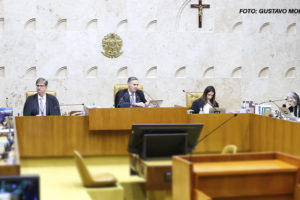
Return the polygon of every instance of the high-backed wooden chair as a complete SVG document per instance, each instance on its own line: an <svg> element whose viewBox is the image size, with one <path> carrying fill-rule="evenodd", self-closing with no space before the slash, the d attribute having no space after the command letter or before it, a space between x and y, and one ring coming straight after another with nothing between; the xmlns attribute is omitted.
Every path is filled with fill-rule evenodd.
<svg viewBox="0 0 300 200"><path fill-rule="evenodd" d="M31 96L37 93L36 91L27 91L26 94L26 99L30 96ZM46 91L46 93L51 95L56 96L56 92L54 91Z"/></svg>
<svg viewBox="0 0 300 200"><path fill-rule="evenodd" d="M186 106L189 110L191 108L192 104L196 99L200 98L203 94L203 92L186 92Z"/></svg>
<svg viewBox="0 0 300 200"><path fill-rule="evenodd" d="M127 89L128 88L128 84L118 84L114 85L114 105L116 106L118 103L115 98L116 98L116 93L120 90ZM143 90L143 86L139 84L138 88L139 90Z"/></svg>
<svg viewBox="0 0 300 200"><path fill-rule="evenodd" d="M78 151L74 151L74 156L76 165L81 178L82 182L85 187L100 187L115 186L117 182L115 176L109 173L106 173L91 175L81 155Z"/></svg>

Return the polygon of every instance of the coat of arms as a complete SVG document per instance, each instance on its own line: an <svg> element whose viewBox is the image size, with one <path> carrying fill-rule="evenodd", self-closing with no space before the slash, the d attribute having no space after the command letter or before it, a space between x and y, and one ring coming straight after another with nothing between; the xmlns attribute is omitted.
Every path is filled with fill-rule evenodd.
<svg viewBox="0 0 300 200"><path fill-rule="evenodd" d="M103 55L109 58L116 58L120 56L123 52L120 51L122 47L122 40L117 34L111 33L110 33L103 38L102 42L102 46L104 50L104 52L101 52Z"/></svg>

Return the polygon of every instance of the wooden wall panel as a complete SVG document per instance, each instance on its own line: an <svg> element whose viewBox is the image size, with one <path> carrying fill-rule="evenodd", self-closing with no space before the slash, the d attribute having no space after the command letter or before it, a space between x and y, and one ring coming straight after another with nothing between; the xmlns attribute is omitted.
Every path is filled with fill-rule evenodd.
<svg viewBox="0 0 300 200"><path fill-rule="evenodd" d="M127 147L130 131L128 124L123 127L122 123L117 119L113 120L115 128L111 130L101 130L93 131L89 130L89 116L49 116L45 117L16 117L16 126L18 133L20 157L66 156L71 156L75 148L84 155L127 155ZM233 118L197 145L195 152L208 153L219 153L226 144L235 144L238 148L238 152L247 152L278 151L300 156L300 123L291 122L252 114L238 114L238 116ZM172 108L176 111L169 110L166 115L165 110L159 110L159 113L163 113L161 117L157 117L152 109L140 109L141 113L137 116L143 116L143 112L152 117L147 119L147 123L161 122L166 123L168 119L170 123L202 123L204 126L200 138L214 129L222 123L233 116L233 114L213 114L187 115L182 109ZM112 126L111 119L103 117L109 121L106 122ZM125 123L136 123L135 117L132 122L128 121ZM110 115L109 111L105 111L106 115ZM115 109L110 109L113 113ZM125 108L124 113L128 112ZM144 120L147 118L140 117Z"/></svg>
<svg viewBox="0 0 300 200"><path fill-rule="evenodd" d="M115 108L113 109L109 108L93 109L89 109L89 130L131 130L132 124L153 124L176 123L187 123L187 113L186 108L174 108L168 107L170 108Z"/></svg>
<svg viewBox="0 0 300 200"><path fill-rule="evenodd" d="M263 116L255 115L251 115L251 123L250 125L251 129L250 133L251 137L251 151L255 152L258 151L277 151L286 153L298 156L300 156L300 123L292 122L290 121L277 119Z"/></svg>
<svg viewBox="0 0 300 200"><path fill-rule="evenodd" d="M250 151L250 133L249 129L250 123L250 114L239 114L235 117L234 117L221 127L214 132L204 140L200 143L198 145L195 152L215 152L220 153L225 145L229 144L233 144L237 145L239 151ZM205 124L201 134L201 138L207 134L225 121L233 116L233 114L205 114L197 115L193 114L188 116L189 123L200 123Z"/></svg>
<svg viewBox="0 0 300 200"><path fill-rule="evenodd" d="M18 129L19 150L22 157L35 157L68 156L73 155L73 150L75 149L79 151L84 155L127 155L127 145L130 131L88 131L88 116L50 116L48 117L16 117L17 131Z"/></svg>

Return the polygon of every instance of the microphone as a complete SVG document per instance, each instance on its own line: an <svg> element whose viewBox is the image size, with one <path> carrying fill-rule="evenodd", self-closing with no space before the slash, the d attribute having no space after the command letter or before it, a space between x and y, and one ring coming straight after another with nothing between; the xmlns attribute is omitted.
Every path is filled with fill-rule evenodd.
<svg viewBox="0 0 300 200"><path fill-rule="evenodd" d="M7 109L9 107L8 102L8 97L6 97L6 102L5 102Z"/></svg>
<svg viewBox="0 0 300 200"><path fill-rule="evenodd" d="M75 106L80 105L84 106L84 103L80 104L62 104L55 107L69 106Z"/></svg>
<svg viewBox="0 0 300 200"><path fill-rule="evenodd" d="M188 94L191 95L193 97L198 99L199 97L192 94L192 93ZM182 90L182 92L187 93L186 90Z"/></svg>
<svg viewBox="0 0 300 200"><path fill-rule="evenodd" d="M269 101L272 103L280 110L280 108L277 103L274 102L276 101Z"/></svg>
<svg viewBox="0 0 300 200"><path fill-rule="evenodd" d="M219 111L217 111L215 106L213 105L212 104L210 101L211 105L211 106L214 110L214 113L219 113ZM189 93L189 95L197 99L199 99L199 97L194 95L191 93ZM182 90L182 92L186 93L186 90ZM200 96L200 98L201 98L201 97ZM202 109L203 109L203 108L202 107Z"/></svg>
<svg viewBox="0 0 300 200"><path fill-rule="evenodd" d="M84 103L80 104L63 104L55 106L55 108L59 108L65 106L76 106L80 105L84 106Z"/></svg>
<svg viewBox="0 0 300 200"><path fill-rule="evenodd" d="M271 100L267 101L271 103L272 103L278 108L279 112L281 110L280 106L275 102L284 101L285 100L286 102L287 98L283 99ZM268 102L264 102L262 103L266 103ZM262 104L261 102L260 104Z"/></svg>
<svg viewBox="0 0 300 200"><path fill-rule="evenodd" d="M280 101L284 101L285 100L286 102L287 98L284 99L270 100L259 103L260 104L267 103L271 102L272 103Z"/></svg>
<svg viewBox="0 0 300 200"><path fill-rule="evenodd" d="M67 106L65 107L72 106L84 106L84 103L80 103L82 104L62 104L55 106L55 110L56 109L58 108L60 111L60 107L62 107Z"/></svg>
<svg viewBox="0 0 300 200"><path fill-rule="evenodd" d="M236 117L239 115L236 113L230 117L215 128L209 132L200 139L198 140L197 145L206 138L213 133L218 129L227 123L232 119L235 117Z"/></svg>
<svg viewBox="0 0 300 200"><path fill-rule="evenodd" d="M234 114L230 117L217 126L217 127L210 131L200 139L198 140L196 145L194 146L198 147L196 146L210 135L223 126L235 117L236 117L239 115L236 113ZM192 150L189 155L189 161L192 162Z"/></svg>
<svg viewBox="0 0 300 200"><path fill-rule="evenodd" d="M191 93L188 94L194 98L198 99L199 97L196 96ZM193 114L194 112L195 111L191 109L189 110L188 111L189 114ZM182 93L183 91L186 95L187 91L186 90L182 90Z"/></svg>
<svg viewBox="0 0 300 200"><path fill-rule="evenodd" d="M123 98L124 98L127 93L125 91L124 94L119 98L118 98L120 94L119 94L121 90L119 90L116 94L115 99L115 103L114 107L116 108L120 108L120 103Z"/></svg>
<svg viewBox="0 0 300 200"><path fill-rule="evenodd" d="M115 103L117 103L117 105L115 105L115 108L125 108L130 107L132 106L131 102L129 102L127 101L126 101L125 97L127 98L128 96L129 100L130 101L131 96L130 95L128 92L124 92L124 93L120 98L116 98L119 96L117 95L116 96ZM138 96L141 97L141 94L139 93L144 93L144 91L138 90L135 92L136 99ZM118 94L120 92L116 93ZM148 96L151 98L149 95Z"/></svg>
<svg viewBox="0 0 300 200"><path fill-rule="evenodd" d="M269 100L269 102L273 102L284 101L285 100L286 102L287 98L283 99L273 100Z"/></svg>

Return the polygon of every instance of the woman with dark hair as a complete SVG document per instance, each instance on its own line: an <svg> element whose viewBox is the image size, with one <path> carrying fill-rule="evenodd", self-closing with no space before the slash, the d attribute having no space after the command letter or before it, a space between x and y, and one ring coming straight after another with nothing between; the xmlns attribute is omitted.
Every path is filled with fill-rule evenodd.
<svg viewBox="0 0 300 200"><path fill-rule="evenodd" d="M201 111L200 110L204 112L202 113L209 113L209 108L213 107L219 107L219 106L215 99L216 94L215 89L213 86L207 86L204 91L202 96L198 99L193 102L191 109L193 110L192 112L193 114L197 114Z"/></svg>
<svg viewBox="0 0 300 200"><path fill-rule="evenodd" d="M296 117L300 117L300 99L297 93L295 92L289 92L287 96L287 103L291 106L288 108L292 114Z"/></svg>

